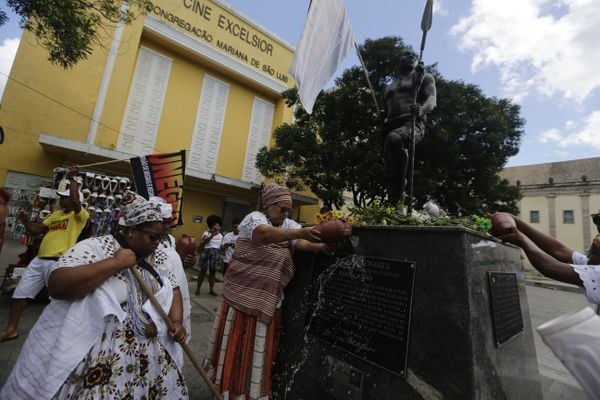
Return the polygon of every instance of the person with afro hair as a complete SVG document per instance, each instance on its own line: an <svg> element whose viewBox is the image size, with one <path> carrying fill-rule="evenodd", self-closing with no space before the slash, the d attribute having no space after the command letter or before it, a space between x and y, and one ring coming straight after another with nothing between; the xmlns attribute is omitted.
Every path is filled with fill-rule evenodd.
<svg viewBox="0 0 600 400"><path fill-rule="evenodd" d="M203 233L200 240L199 249L200 257L198 262L194 268L200 271L197 280L197 285L195 293L197 297L200 293L200 289L207 271L208 271L209 290L209 294L213 296L217 296L214 287L216 279L215 275L217 270L219 270L221 265L221 254L220 249L223 236L221 232L222 222L222 217L215 215L210 215L207 219L208 230Z"/></svg>

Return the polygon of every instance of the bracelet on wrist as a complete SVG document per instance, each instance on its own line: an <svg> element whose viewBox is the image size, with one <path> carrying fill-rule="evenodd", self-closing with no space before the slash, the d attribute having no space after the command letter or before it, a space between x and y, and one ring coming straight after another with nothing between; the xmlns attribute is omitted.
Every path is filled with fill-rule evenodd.
<svg viewBox="0 0 600 400"><path fill-rule="evenodd" d="M283 237L285 241L288 241L289 240L288 231L289 230L285 229L283 231Z"/></svg>

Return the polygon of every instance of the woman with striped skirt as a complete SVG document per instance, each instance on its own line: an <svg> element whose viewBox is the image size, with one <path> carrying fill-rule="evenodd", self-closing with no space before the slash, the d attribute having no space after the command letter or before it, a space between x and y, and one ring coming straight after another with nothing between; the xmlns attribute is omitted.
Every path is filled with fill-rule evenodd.
<svg viewBox="0 0 600 400"><path fill-rule="evenodd" d="M264 187L262 196L264 211L248 213L239 226L239 234L235 250L225 276L222 304L217 314L205 366L226 399L269 399L271 395L271 368L276 354L280 320L280 307L284 289L293 277L292 249L316 252L328 251L326 245L319 242L319 232L312 227L302 228L300 224L286 217L292 212L292 199L289 189L275 184L269 184Z"/></svg>

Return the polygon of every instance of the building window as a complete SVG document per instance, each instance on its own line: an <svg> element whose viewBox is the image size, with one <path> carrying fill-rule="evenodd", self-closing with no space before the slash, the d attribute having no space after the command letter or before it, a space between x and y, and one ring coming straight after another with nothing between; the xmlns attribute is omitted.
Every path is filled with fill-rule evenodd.
<svg viewBox="0 0 600 400"><path fill-rule="evenodd" d="M568 224L573 224L574 222L574 214L573 210L564 210L563 213L563 223Z"/></svg>
<svg viewBox="0 0 600 400"><path fill-rule="evenodd" d="M530 222L533 223L539 223L540 221L539 211L535 210L536 211L530 211Z"/></svg>

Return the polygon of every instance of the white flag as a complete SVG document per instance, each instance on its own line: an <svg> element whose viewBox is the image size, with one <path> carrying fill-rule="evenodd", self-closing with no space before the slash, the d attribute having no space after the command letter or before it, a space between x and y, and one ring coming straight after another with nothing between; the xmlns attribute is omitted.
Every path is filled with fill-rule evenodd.
<svg viewBox="0 0 600 400"><path fill-rule="evenodd" d="M351 27L342 0L312 0L302 33L289 71L296 81L301 102L305 110L310 114L318 94L324 86L332 77L339 65L355 42Z"/></svg>

